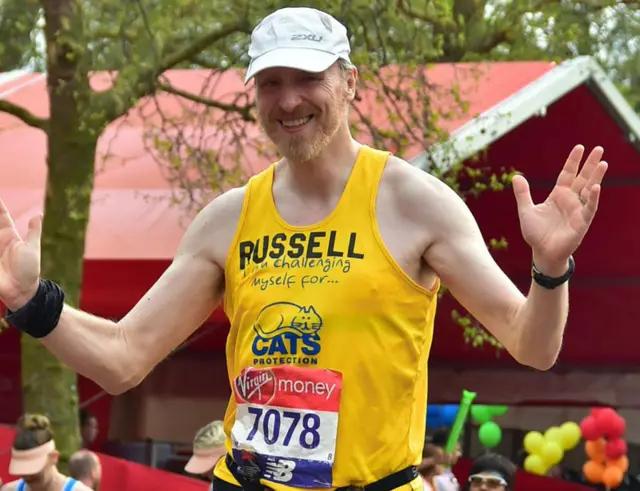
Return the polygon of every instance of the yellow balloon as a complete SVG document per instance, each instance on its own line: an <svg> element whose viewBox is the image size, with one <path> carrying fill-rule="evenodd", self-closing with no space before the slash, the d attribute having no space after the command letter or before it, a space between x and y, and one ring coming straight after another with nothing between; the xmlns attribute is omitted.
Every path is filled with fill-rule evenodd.
<svg viewBox="0 0 640 491"><path fill-rule="evenodd" d="M523 445L528 454L532 455L539 454L539 452L544 445L545 439L541 433L536 431L529 431L525 436L523 441Z"/></svg>
<svg viewBox="0 0 640 491"><path fill-rule="evenodd" d="M575 448L579 444L581 437L581 431L579 425L574 422L565 422L560 428L561 433L561 437L560 441L564 450L566 451Z"/></svg>
<svg viewBox="0 0 640 491"><path fill-rule="evenodd" d="M541 475L541 476L546 474L548 467L539 455L530 455L525 458L524 464L524 469L528 472L532 474Z"/></svg>
<svg viewBox="0 0 640 491"><path fill-rule="evenodd" d="M560 428L561 427L553 426L549 428L548 428L544 434L544 437L546 441L553 441L557 442L562 446L561 442L562 436L562 432Z"/></svg>
<svg viewBox="0 0 640 491"><path fill-rule="evenodd" d="M560 444L555 441L551 441L547 440L544 445L540 451L539 455L546 466L550 467L557 464L561 462L564 456L564 452Z"/></svg>

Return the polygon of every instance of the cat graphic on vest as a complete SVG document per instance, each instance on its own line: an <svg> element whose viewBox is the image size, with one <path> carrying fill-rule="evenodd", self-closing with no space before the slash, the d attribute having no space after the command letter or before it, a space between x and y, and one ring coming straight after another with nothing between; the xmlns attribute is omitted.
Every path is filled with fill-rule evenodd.
<svg viewBox="0 0 640 491"><path fill-rule="evenodd" d="M271 339L284 334L292 334L298 336L315 336L322 327L323 323L322 319L316 311L313 306L302 306L289 302L278 302L266 306L260 311L254 324L254 328L259 337L266 339Z"/></svg>

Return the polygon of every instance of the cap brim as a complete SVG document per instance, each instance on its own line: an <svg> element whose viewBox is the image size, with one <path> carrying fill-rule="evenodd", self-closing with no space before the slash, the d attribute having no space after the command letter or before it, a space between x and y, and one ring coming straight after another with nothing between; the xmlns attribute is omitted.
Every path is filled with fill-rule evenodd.
<svg viewBox="0 0 640 491"><path fill-rule="evenodd" d="M212 456L206 457L193 455L187 463L185 467L185 471L191 474L197 474L195 475L203 474L213 469L216 463L220 456Z"/></svg>
<svg viewBox="0 0 640 491"><path fill-rule="evenodd" d="M47 455L27 458L19 457L21 458L12 458L10 462L8 472L14 476L26 476L35 475L41 472L45 468L47 461Z"/></svg>
<svg viewBox="0 0 640 491"><path fill-rule="evenodd" d="M280 48L266 53L259 57L252 60L248 68L245 80L245 84L247 83L260 72L266 69L275 67L290 68L313 73L325 71L339 59L340 55L333 54L323 51L306 48Z"/></svg>

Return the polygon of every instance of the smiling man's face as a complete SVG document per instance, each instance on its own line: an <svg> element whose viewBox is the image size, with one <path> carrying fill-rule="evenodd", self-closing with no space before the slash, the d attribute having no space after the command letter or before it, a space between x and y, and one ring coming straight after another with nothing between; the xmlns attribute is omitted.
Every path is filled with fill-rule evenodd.
<svg viewBox="0 0 640 491"><path fill-rule="evenodd" d="M347 96L347 79L337 63L325 71L316 74L288 68L270 68L259 73L256 77L256 99L260 124L269 138L273 141L282 155L292 162L305 162L317 157L330 142L342 124L347 124L349 98Z"/></svg>

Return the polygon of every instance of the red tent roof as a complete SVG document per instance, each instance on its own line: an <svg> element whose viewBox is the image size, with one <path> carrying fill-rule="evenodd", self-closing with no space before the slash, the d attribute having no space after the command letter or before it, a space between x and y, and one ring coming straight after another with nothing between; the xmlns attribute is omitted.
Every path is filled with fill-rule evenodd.
<svg viewBox="0 0 640 491"><path fill-rule="evenodd" d="M170 185L162 168L150 153L148 140L145 136L153 124L159 124L157 104L165 118L181 117L186 109L202 112L196 105L174 95L163 94L143 101L126 117L113 123L100 138L96 160L97 170L85 255L86 259L172 259L190 216L178 206L172 206ZM446 64L437 65L427 71L430 90L442 111L450 113L449 119L442 118L441 125L450 131L461 127L475 116L484 112L554 68L553 64L542 62L521 62L523 63ZM13 214L20 230L25 230L29 218L42 209L46 171L46 138L43 132L25 125L10 115L0 113L0 194ZM229 71L212 79L211 72L177 70L166 73L170 84L179 89L207 97L230 101L232 97L245 90L241 74ZM39 116L48 116L48 103L44 76L24 74L0 85L0 97L20 105ZM358 108L382 125L388 117L375 102L375 93L364 93ZM244 161L249 172L256 172L266 167L271 161L250 152ZM469 103L469 112L462 114L450 93L453 86L458 86L462 99ZM215 131L215 121L200 119L200 127L193 130L202 134ZM108 87L109 74L100 74L93 79L93 86L99 90ZM252 125L248 125L251 138L260 138L260 132ZM415 149L412 156L417 155L420 149Z"/></svg>

